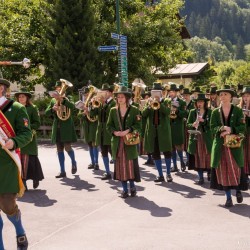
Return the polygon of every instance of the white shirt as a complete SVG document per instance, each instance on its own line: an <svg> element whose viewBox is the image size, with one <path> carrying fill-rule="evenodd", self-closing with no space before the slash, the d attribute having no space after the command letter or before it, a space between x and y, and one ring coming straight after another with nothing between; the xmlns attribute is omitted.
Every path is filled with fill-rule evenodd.
<svg viewBox="0 0 250 250"><path fill-rule="evenodd" d="M0 98L0 106L4 104L3 103L8 99L4 96L3 96L1 97Z"/></svg>

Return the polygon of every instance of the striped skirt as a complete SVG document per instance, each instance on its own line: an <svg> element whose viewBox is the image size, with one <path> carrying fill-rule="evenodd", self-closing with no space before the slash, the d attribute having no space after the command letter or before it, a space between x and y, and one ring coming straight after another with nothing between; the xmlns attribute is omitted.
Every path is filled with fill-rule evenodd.
<svg viewBox="0 0 250 250"><path fill-rule="evenodd" d="M245 141L244 148L244 170L247 175L250 175L250 135L248 134Z"/></svg>
<svg viewBox="0 0 250 250"><path fill-rule="evenodd" d="M124 148L125 145L123 139L120 139L118 153L117 151L117 156L115 161L114 172L114 178L115 180L124 181L133 180L137 182L140 182L140 175L139 171L138 158L133 160L128 160L126 156L125 147Z"/></svg>

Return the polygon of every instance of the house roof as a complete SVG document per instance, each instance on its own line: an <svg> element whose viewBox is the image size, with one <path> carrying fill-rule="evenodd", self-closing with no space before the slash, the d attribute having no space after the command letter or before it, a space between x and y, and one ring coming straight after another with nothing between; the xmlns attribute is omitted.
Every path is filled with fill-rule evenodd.
<svg viewBox="0 0 250 250"><path fill-rule="evenodd" d="M168 73L168 75L172 75L170 76L177 75L198 75L204 70L205 70L208 65L208 63L192 63L188 64L177 64L176 67L170 69Z"/></svg>

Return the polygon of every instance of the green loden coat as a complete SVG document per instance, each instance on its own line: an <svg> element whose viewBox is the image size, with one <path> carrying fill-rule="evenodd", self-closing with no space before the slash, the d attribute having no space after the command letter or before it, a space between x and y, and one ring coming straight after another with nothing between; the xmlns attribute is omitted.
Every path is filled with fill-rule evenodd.
<svg viewBox="0 0 250 250"><path fill-rule="evenodd" d="M185 108L187 103L179 98L177 98L178 103L179 101L179 106L177 112L176 111L177 117L176 119L170 119L171 130L172 138L172 142L173 146L176 145L180 145L184 144L185 137L184 132L184 118L188 117L187 116L187 112ZM171 106L171 99L168 98L167 101L168 105Z"/></svg>
<svg viewBox="0 0 250 250"><path fill-rule="evenodd" d="M110 111L108 120L107 125L107 131L112 135L111 142L111 148L112 154L114 161L116 158L117 152L118 150L120 137L114 136L113 133L115 131L120 131L120 128L117 115L117 107L113 107ZM124 120L122 123L122 129L124 130L129 129L138 131L140 135L141 133L141 117L139 109L133 106L129 106L124 118ZM137 159L138 155L137 145L124 145L125 146L126 158L129 160ZM118 108L118 112L121 120L121 117L119 109Z"/></svg>
<svg viewBox="0 0 250 250"><path fill-rule="evenodd" d="M170 109L168 106L168 102L166 99L161 102L159 112L159 124L156 130L153 123L154 115L155 110L151 109L152 108L145 107L142 112L142 116L146 119L146 126L144 136L144 147L145 151L150 153L154 152L154 140L157 134L160 152L163 152L172 151L172 140L170 122L169 113L170 115Z"/></svg>
<svg viewBox="0 0 250 250"><path fill-rule="evenodd" d="M59 119L57 116L56 112L52 109L55 104L56 104L56 100L57 99L53 98L50 103L45 112L45 114L53 117L52 133L51 137L52 143L56 144L57 127L60 126L60 132L61 142L76 142L77 138L74 124L73 119L73 117L74 103L67 99L62 100L62 104L69 108L71 110L71 114L69 118L68 119L64 121Z"/></svg>
<svg viewBox="0 0 250 250"><path fill-rule="evenodd" d="M32 130L33 137L31 142L21 149L21 153L23 154L34 155L38 155L38 148L36 131L40 126L41 124L40 119L39 112L36 106L34 105L30 105L25 107L29 116L31 130Z"/></svg>
<svg viewBox="0 0 250 250"><path fill-rule="evenodd" d="M106 126L107 126L107 122L111 108L115 107L116 103L116 101L112 99L107 103L104 104L103 107L99 108L95 108L91 114L96 115L98 115L98 122L97 126L96 135L95 141L97 146L100 146L101 144L101 140L103 134L103 145L111 145L111 137L112 137L110 133L108 133ZM103 112L102 112L104 109L104 114L103 121L101 116Z"/></svg>
<svg viewBox="0 0 250 250"><path fill-rule="evenodd" d="M205 141L206 147L209 154L211 154L212 144L213 139L211 130L210 129L210 123L211 113L212 113L211 109L207 109L204 113L202 118L204 119L204 122L200 122L199 125L198 130L201 131L203 140ZM196 121L197 117L197 114L196 109L192 109L189 114L187 122L187 125L188 129L192 129L195 130L195 128L191 125ZM195 155L196 149L197 140L195 140L195 135L192 134L189 138L188 149L188 153Z"/></svg>
<svg viewBox="0 0 250 250"><path fill-rule="evenodd" d="M16 134L16 135L13 139L15 143L15 148L21 148L28 144L32 139L32 134L29 123L29 118L25 107L18 102L14 102L10 108L3 112L6 117L13 128ZM18 174L18 169L15 163L5 151L0 147L0 194L7 193L19 193Z"/></svg>
<svg viewBox="0 0 250 250"><path fill-rule="evenodd" d="M221 115L220 117L221 109L217 108L212 111L210 127L214 136L211 155L211 166L212 168L216 168L219 166L221 157L221 151L224 141L224 139L220 137L220 129L223 125L221 121ZM242 111L239 107L232 105L231 106L231 110L228 119L229 119L229 123L233 134L245 133L246 125L245 127L244 116ZM243 167L244 165L243 146L242 144L240 148L232 148L230 149L234 158L236 162L239 167Z"/></svg>

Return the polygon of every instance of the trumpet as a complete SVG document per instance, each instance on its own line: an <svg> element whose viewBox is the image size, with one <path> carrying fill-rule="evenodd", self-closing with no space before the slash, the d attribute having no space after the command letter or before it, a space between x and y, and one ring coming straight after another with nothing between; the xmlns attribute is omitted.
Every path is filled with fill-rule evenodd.
<svg viewBox="0 0 250 250"><path fill-rule="evenodd" d="M149 98L148 101L148 106L154 110L156 110L160 109L160 102L156 100L158 99L154 98Z"/></svg>
<svg viewBox="0 0 250 250"><path fill-rule="evenodd" d="M0 65L21 65L25 68L29 68L31 63L29 59L25 58L24 57L23 61L19 62L5 61L0 61Z"/></svg>

